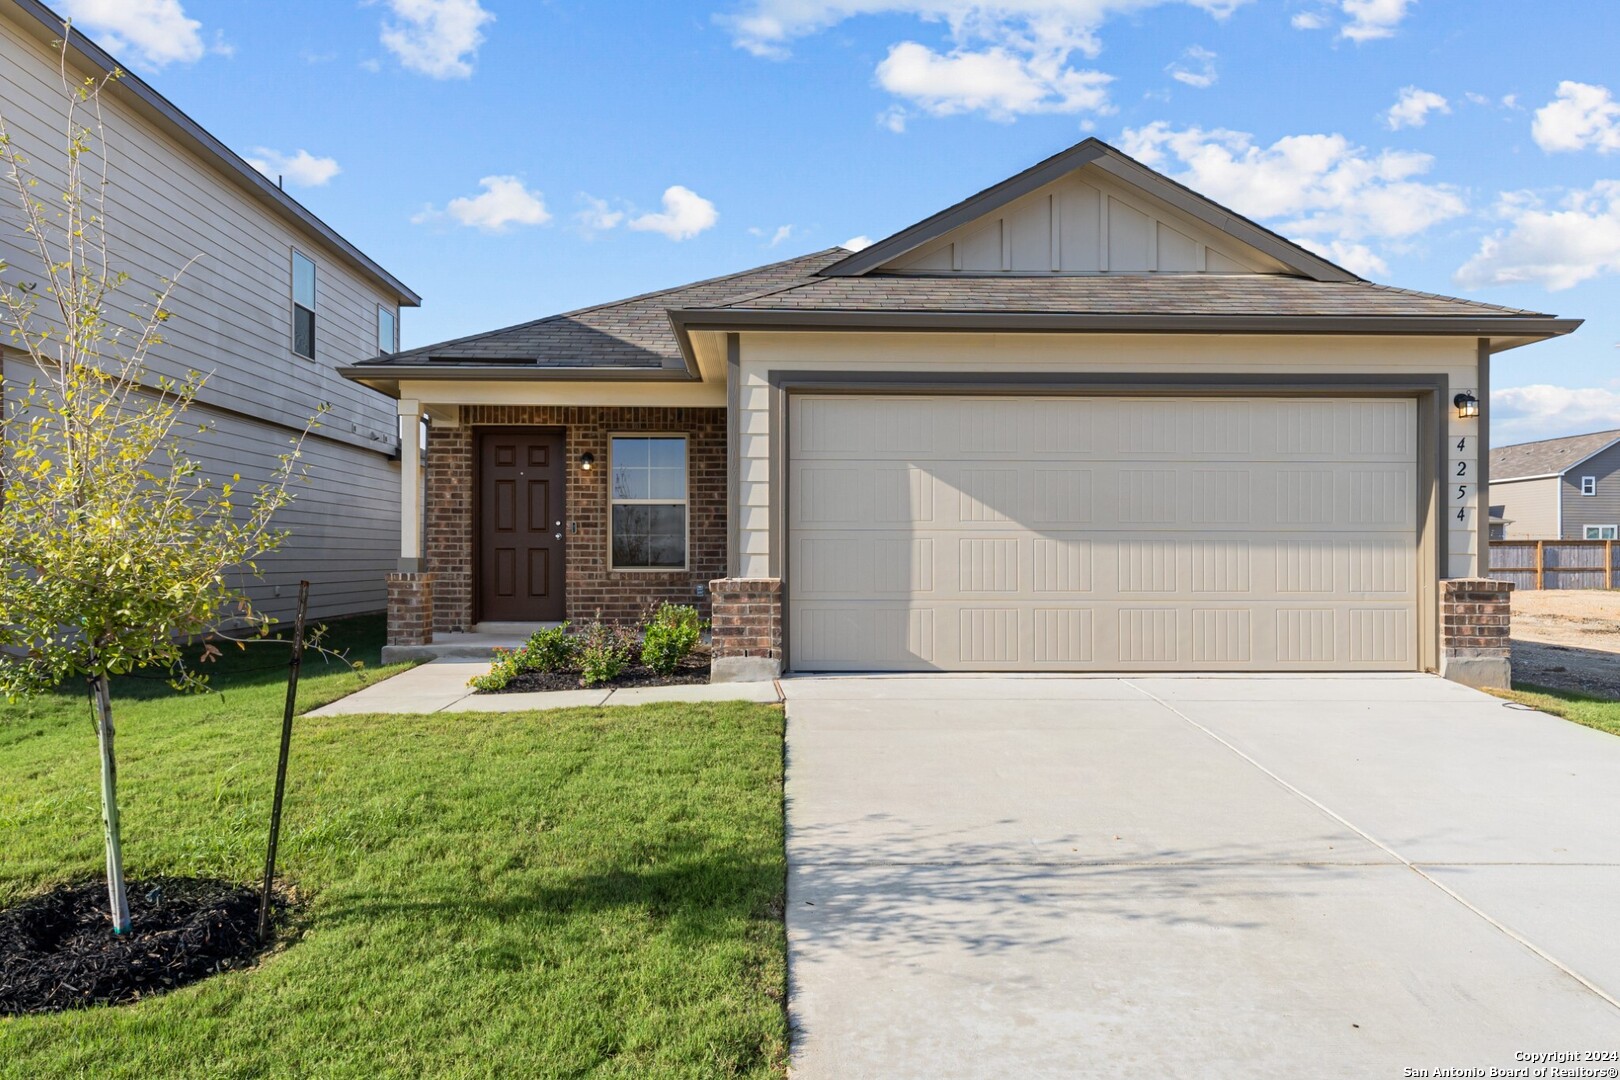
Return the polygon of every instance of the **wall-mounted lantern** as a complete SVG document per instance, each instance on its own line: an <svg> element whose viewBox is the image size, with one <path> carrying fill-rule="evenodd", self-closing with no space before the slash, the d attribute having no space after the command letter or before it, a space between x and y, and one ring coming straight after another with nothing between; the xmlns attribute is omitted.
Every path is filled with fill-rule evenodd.
<svg viewBox="0 0 1620 1080"><path fill-rule="evenodd" d="M582 470L587 471L592 470L595 460L594 456L591 452L586 452L579 458L579 463Z"/></svg>
<svg viewBox="0 0 1620 1080"><path fill-rule="evenodd" d="M1480 413L1479 401L1474 394L1464 391L1454 396L1454 404L1457 409L1459 418L1465 419L1478 417Z"/></svg>

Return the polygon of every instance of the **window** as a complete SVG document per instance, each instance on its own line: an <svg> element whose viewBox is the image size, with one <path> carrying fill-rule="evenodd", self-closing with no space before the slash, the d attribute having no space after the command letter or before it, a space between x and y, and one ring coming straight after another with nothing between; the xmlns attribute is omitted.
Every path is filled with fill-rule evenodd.
<svg viewBox="0 0 1620 1080"><path fill-rule="evenodd" d="M295 250L292 254L293 351L304 358L315 359L316 269L313 261Z"/></svg>
<svg viewBox="0 0 1620 1080"><path fill-rule="evenodd" d="M1580 482L1582 496L1596 496L1597 478L1593 476L1582 476Z"/></svg>
<svg viewBox="0 0 1620 1080"><path fill-rule="evenodd" d="M618 436L611 439L611 562L613 569L684 569L686 565L687 537L687 439L681 436Z"/></svg>
<svg viewBox="0 0 1620 1080"><path fill-rule="evenodd" d="M1588 540L1611 540L1620 539L1620 526L1609 524L1611 525L1588 525L1584 527L1584 538Z"/></svg>
<svg viewBox="0 0 1620 1080"><path fill-rule="evenodd" d="M378 310L378 329L377 333L379 354L391 354L398 351L398 330L396 313L392 309L379 305Z"/></svg>

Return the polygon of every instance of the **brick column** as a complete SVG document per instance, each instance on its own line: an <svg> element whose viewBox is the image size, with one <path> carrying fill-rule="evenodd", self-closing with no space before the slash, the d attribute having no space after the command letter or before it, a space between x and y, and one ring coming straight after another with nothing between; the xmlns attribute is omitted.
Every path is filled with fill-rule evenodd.
<svg viewBox="0 0 1620 1080"><path fill-rule="evenodd" d="M1505 689L1511 686L1510 642L1512 582L1484 579L1455 579L1442 581L1440 673L1446 678L1475 687Z"/></svg>
<svg viewBox="0 0 1620 1080"><path fill-rule="evenodd" d="M746 682L772 680L781 673L784 659L782 647L782 585L780 579L770 578L751 579L733 578L710 581L712 616L712 651L711 682Z"/></svg>
<svg viewBox="0 0 1620 1080"><path fill-rule="evenodd" d="M394 572L389 574L387 582L387 646L421 646L433 643L434 595L435 574L423 572Z"/></svg>

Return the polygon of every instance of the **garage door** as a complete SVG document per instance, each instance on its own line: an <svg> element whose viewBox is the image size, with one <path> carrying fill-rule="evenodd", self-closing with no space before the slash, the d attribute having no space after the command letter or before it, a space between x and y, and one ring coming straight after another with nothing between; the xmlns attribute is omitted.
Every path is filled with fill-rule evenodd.
<svg viewBox="0 0 1620 1080"><path fill-rule="evenodd" d="M1417 531L1416 406L1411 399L794 396L789 413L787 594L790 666L798 670L1411 670L1417 666Z"/></svg>

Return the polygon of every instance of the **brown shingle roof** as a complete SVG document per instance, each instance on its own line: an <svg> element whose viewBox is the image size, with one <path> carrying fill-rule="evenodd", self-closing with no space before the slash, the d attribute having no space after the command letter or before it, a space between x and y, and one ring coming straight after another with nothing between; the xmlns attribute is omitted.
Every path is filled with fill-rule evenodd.
<svg viewBox="0 0 1620 1080"><path fill-rule="evenodd" d="M803 278L849 254L842 247L830 249L737 273L547 317L517 325L381 357L355 366L382 369L400 365L446 364L646 369L686 367L667 313L672 308L711 306L735 296L776 289Z"/></svg>
<svg viewBox="0 0 1620 1080"><path fill-rule="evenodd" d="M1493 448L1490 457L1490 477L1493 481L1561 474L1570 468L1620 440L1620 430L1605 431Z"/></svg>

